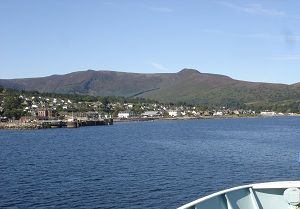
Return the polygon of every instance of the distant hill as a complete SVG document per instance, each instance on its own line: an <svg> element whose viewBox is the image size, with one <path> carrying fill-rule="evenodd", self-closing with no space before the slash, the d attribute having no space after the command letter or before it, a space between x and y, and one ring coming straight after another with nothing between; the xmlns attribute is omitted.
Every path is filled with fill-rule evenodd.
<svg viewBox="0 0 300 209"><path fill-rule="evenodd" d="M193 69L184 69L176 73L164 73L150 74L132 73L108 71L95 71L91 70L75 72L64 75L55 75L38 78L10 79L0 79L0 85L7 88L30 90L35 90L43 92L82 94L97 96L111 96L142 97L157 100L163 102L182 102L198 104L216 104L239 103L275 102L289 100L300 100L300 83L292 85L251 82L235 80L227 76L214 74L202 73Z"/></svg>

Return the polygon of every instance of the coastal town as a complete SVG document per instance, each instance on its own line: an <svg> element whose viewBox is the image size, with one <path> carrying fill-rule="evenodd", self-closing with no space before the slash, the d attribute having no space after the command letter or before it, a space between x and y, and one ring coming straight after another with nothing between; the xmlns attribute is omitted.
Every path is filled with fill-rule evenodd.
<svg viewBox="0 0 300 209"><path fill-rule="evenodd" d="M97 125L111 125L115 122L134 121L149 121L161 119L166 120L191 119L226 118L265 116L273 116L298 115L295 113L283 113L266 110L258 112L250 109L235 109L223 107L211 109L206 108L202 106L197 106L182 104L164 104L153 101L148 101L140 100L133 102L123 101L119 99L111 100L106 98L101 100L96 98L82 99L75 98L71 99L66 96L60 95L56 97L47 96L36 93L35 95L18 93L13 95L9 95L2 93L0 96L0 129L35 129L46 128L75 127Z"/></svg>

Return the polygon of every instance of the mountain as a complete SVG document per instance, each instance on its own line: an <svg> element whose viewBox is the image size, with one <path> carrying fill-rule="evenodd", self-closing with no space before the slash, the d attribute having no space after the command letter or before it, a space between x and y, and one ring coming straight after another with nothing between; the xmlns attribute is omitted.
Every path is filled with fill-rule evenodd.
<svg viewBox="0 0 300 209"><path fill-rule="evenodd" d="M160 73L152 74L132 73L109 71L95 71L91 70L75 72L63 75L55 75L38 78L10 79L0 79L0 85L7 88L30 90L36 90L42 92L67 93L76 94L84 94L98 96L111 96L142 97L157 100L163 102L183 102L199 104L216 104L239 103L275 102L279 101L300 99L300 84L289 85L254 82L250 82L235 80L227 76L214 74L202 73L193 69L184 69L176 73Z"/></svg>

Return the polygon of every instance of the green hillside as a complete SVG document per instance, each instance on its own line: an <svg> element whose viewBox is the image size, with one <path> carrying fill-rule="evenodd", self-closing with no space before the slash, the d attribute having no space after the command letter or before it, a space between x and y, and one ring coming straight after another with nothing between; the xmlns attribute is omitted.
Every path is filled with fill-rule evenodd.
<svg viewBox="0 0 300 209"><path fill-rule="evenodd" d="M46 92L100 96L113 96L136 97L148 98L162 102L171 103L183 102L193 104L223 105L264 104L274 104L283 101L296 101L300 100L300 84L291 85L250 82L235 80L229 77L221 75L202 73L196 70L190 69L184 69L176 73L168 73L146 74L108 71L95 71L91 70L76 72L64 75L55 75L39 78L35 78L0 80L0 85L10 88L29 90L34 90L42 92Z"/></svg>

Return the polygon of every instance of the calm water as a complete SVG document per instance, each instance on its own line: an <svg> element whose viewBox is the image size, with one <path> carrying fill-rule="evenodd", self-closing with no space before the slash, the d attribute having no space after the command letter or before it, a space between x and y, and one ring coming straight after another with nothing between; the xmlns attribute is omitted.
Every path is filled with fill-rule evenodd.
<svg viewBox="0 0 300 209"><path fill-rule="evenodd" d="M300 118L289 118L239 119L180 121L165 121L130 123L121 123L105 127L88 127L76 129L55 129L32 131L0 131L0 208L174 208L202 196L218 190L248 183L278 180L299 180L300 174L300 166L297 161L297 156L300 151Z"/></svg>

